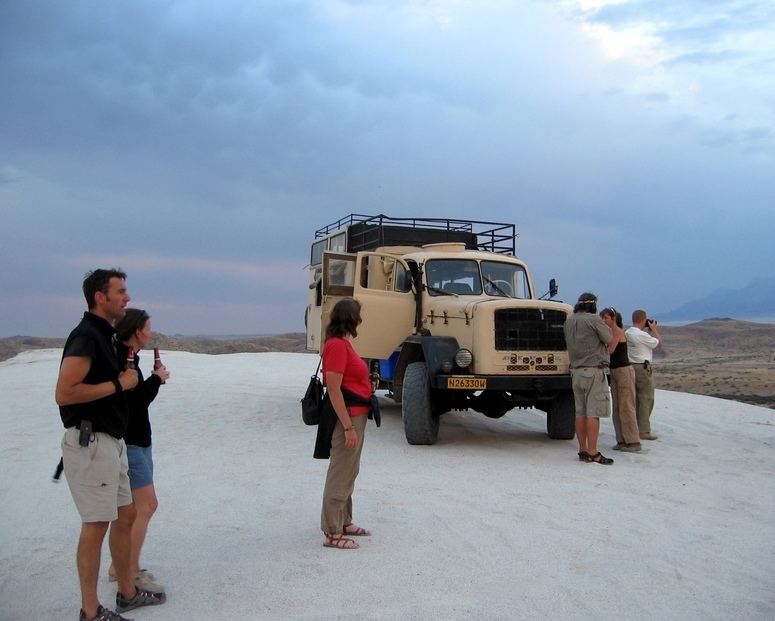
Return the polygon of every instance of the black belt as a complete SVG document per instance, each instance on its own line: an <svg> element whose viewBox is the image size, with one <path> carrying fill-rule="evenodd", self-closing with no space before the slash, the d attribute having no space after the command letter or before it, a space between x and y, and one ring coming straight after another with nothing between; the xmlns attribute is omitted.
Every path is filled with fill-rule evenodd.
<svg viewBox="0 0 775 621"><path fill-rule="evenodd" d="M102 429L96 429L92 428L92 434L100 432L101 433L105 433L111 437L117 440L119 440L123 438L123 436L119 437L114 436L114 435L109 432L105 431ZM80 421L79 423L70 428L79 430L80 432Z"/></svg>

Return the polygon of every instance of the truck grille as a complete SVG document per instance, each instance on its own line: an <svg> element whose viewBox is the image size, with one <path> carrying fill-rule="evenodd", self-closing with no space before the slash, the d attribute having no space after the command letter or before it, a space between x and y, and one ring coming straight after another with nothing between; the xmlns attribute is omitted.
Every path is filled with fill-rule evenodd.
<svg viewBox="0 0 775 621"><path fill-rule="evenodd" d="M566 349L563 327L566 317L564 312L556 310L532 309L503 309L495 311L495 350L518 351L543 350L548 351L560 351Z"/></svg>

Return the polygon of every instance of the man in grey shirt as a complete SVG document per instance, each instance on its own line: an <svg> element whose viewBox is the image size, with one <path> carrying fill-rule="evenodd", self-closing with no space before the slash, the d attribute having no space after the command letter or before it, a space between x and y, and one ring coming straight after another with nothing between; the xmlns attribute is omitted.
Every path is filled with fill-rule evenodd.
<svg viewBox="0 0 775 621"><path fill-rule="evenodd" d="M597 449L597 442L599 434L599 418L608 417L610 412L610 395L605 375L609 362L608 345L613 338L612 333L597 313L597 297L591 293L581 293L572 315L568 317L564 325L565 340L569 354L576 413L576 433L579 443L579 460L609 465L615 460L603 456Z"/></svg>

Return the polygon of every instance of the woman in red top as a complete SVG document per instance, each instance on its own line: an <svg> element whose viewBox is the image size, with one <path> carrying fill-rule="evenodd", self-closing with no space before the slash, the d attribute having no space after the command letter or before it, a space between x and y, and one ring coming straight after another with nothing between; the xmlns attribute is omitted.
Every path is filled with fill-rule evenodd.
<svg viewBox="0 0 775 621"><path fill-rule="evenodd" d="M361 322L360 303L352 298L344 298L337 303L332 310L322 354L322 366L329 399L337 418L331 443L330 460L324 490L321 517L321 528L326 538L323 546L341 549L355 549L360 546L350 537L371 535L368 531L354 524L352 520L352 494L359 469L365 429L369 407L360 405L347 406L342 392L344 388L367 400L371 396L372 390L368 368L352 347L352 339L357 336L357 327Z"/></svg>

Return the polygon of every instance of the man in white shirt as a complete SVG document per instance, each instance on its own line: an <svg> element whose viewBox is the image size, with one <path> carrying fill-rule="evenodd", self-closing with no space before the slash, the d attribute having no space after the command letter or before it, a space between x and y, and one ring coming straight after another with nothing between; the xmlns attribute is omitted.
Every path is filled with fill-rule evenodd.
<svg viewBox="0 0 775 621"><path fill-rule="evenodd" d="M632 315L633 326L625 331L627 342L629 359L635 371L636 385L636 412L640 438L644 440L656 440L657 436L651 434L650 417L654 403L654 385L652 375L652 357L654 349L661 344L661 338L657 329L656 321L647 319L647 313L643 310L635 310Z"/></svg>

